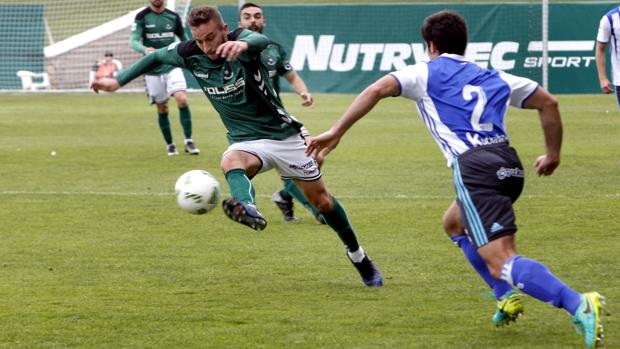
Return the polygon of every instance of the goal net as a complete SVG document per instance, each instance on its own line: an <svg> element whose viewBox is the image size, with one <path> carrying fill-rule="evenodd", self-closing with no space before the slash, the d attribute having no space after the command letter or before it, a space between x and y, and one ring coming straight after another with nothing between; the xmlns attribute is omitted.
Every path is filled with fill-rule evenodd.
<svg viewBox="0 0 620 349"><path fill-rule="evenodd" d="M141 55L130 48L129 44L131 29L136 14L150 4L145 0L114 0L104 1L82 0L31 0L27 1L0 0L0 89L30 89L83 90L88 89L91 72L94 65L104 59L106 53L112 53L114 58L126 66L139 59ZM166 6L183 17L191 4L191 0L167 0ZM144 82L140 79L136 79L127 88L143 88Z"/></svg>

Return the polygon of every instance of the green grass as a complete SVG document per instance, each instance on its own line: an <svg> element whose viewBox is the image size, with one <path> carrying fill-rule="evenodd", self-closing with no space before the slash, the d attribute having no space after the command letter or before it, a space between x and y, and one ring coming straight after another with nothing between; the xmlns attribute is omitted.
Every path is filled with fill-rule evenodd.
<svg viewBox="0 0 620 349"><path fill-rule="evenodd" d="M355 127L327 159L323 169L328 186L344 204L364 247L384 273L385 285L382 289L366 289L346 258L341 244L331 229L317 224L303 208L297 211L300 223L286 224L268 198L281 184L274 171L255 178L259 207L270 223L264 232L256 232L228 220L219 208L204 216L187 215L176 206L172 190L177 177L188 169L204 169L213 172L227 191L218 163L226 145L223 126L204 97L195 93L190 96L197 143L203 153L199 156L167 157L154 115L143 94L25 94L0 94L0 348L529 348L583 348L582 339L576 336L567 313L526 297L526 317L507 328L495 329L490 322L495 302L482 296L486 288L442 231L440 218L453 197L451 173L415 111L414 104L404 99L387 99ZM512 108L506 121L513 141L526 167L526 188L516 205L519 252L548 264L550 269L578 291L597 290L607 296L612 312L620 300L618 253L620 198L620 116L612 96L560 96L565 129L562 165L554 176L537 178L530 165L544 150L537 114ZM348 95L315 95L316 106L303 110L296 96L285 96L285 104L316 133L327 128L355 97ZM620 325L616 315L605 318L608 349L620 347ZM171 108L176 142L180 144L181 132L175 108Z"/></svg>

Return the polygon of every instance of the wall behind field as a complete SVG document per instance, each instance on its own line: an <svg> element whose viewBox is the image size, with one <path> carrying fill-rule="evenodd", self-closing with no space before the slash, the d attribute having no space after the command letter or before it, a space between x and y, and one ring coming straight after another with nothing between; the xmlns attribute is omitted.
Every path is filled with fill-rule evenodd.
<svg viewBox="0 0 620 349"><path fill-rule="evenodd" d="M265 34L285 47L289 53L290 62L305 80L312 92L358 93L368 84L389 72L426 59L420 27L425 17L437 11L448 8L460 12L468 20L470 40L466 57L484 67L499 69L541 81L542 66L541 51L541 3L471 4L397 4L285 5L271 5L263 7L267 22ZM594 93L599 91L594 55L597 29L602 16L617 5L616 3L552 3L550 7L549 48L549 86L553 93ZM237 7L220 7L226 21L234 28L237 24Z"/></svg>
<svg viewBox="0 0 620 349"><path fill-rule="evenodd" d="M445 8L456 10L466 18L469 24L470 40L466 57L484 67L499 69L541 81L541 1L498 3L489 2L466 4L447 1L433 4L411 3L319 4L297 5L282 4L262 6L268 22L264 34L286 47L292 65L304 79L312 92L358 93L368 84L389 72L426 59L425 46L419 32L420 25L429 14ZM68 25L52 15L57 4L54 0L45 1L45 10L39 5L20 6L4 5L0 2L0 13L7 17L5 30L0 31L0 81L0 89L19 89L21 85L15 71L22 69L48 72L52 89L88 89L88 72L95 61L101 58L104 51L111 49L126 67L141 57L129 48L129 26L99 39L56 56L44 58L43 51L52 37L45 34L44 27L50 25L56 41L76 34L126 13L128 8L144 6L145 2L127 4L121 9L117 9L119 0L93 3L93 7L102 6L108 10L99 21L86 20L79 15L73 16ZM599 20L607 11L619 5L615 2L550 3L550 25L549 82L550 90L555 93L595 93L599 91L594 58L594 48ZM231 29L236 28L238 7L234 5L224 5L219 7ZM140 78L131 84L135 89L144 87ZM67 33L54 30L62 25L70 29ZM25 15L20 17L8 10L20 10ZM282 82L284 91L290 90L288 84ZM192 87L198 86L189 78ZM193 1L192 5L199 5L199 1Z"/></svg>

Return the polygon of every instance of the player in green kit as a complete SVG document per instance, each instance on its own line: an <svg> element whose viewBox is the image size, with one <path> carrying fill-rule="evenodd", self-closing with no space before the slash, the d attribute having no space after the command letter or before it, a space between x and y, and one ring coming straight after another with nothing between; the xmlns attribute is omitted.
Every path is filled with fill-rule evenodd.
<svg viewBox="0 0 620 349"><path fill-rule="evenodd" d="M287 53L281 45L274 41L270 40L269 44L261 53L261 60L267 69L275 90L279 96L280 90L279 76L283 76L287 80L293 89L302 99L302 105L307 107L313 105L313 97L309 92L303 80L292 67L289 63ZM293 198L297 199L301 204L309 210L318 222L325 224L324 220L320 213L313 207L300 190L291 179L284 180L284 185L282 189L273 194L272 200L282 212L284 220L289 221L295 221ZM247 2L240 7L239 18L239 27L262 33L266 23L264 15L261 7L254 3ZM323 155L318 155L316 159L320 167L323 161ZM306 131L303 136L310 135Z"/></svg>
<svg viewBox="0 0 620 349"><path fill-rule="evenodd" d="M180 120L185 138L184 145L185 151L191 155L198 155L200 151L192 139L192 130L191 113L187 102L186 83L182 70L169 65L160 65L145 75L145 82L150 103L157 105L159 127L166 142L168 156L179 155L175 144L174 144L168 116L168 106L167 102L170 96L174 98L179 109ZM165 8L163 0L151 0L150 5L136 15L134 24L132 29L130 45L135 51L147 55L158 49L169 45L176 41L176 37L182 40L189 39L183 28L182 22L178 14Z"/></svg>
<svg viewBox="0 0 620 349"><path fill-rule="evenodd" d="M219 12L215 7L205 6L192 9L188 17L188 23L192 32L193 40L172 44L144 57L114 79L104 79L91 83L91 87L96 93L100 90L112 92L141 75L162 64L185 68L192 73L217 112L228 131L227 135L230 145L222 157L221 163L232 197L223 201L224 213L233 220L257 230L263 230L267 223L256 207L255 192L250 179L259 173L275 168L283 179L292 179L312 204L323 216L326 222L338 235L344 244L349 258L367 286L382 286L382 275L362 248L343 208L327 189L315 159L305 154L306 145L301 133L302 123L288 113L284 108L271 83L267 70L260 60L260 53L268 45L269 39L261 34L240 28L230 33Z"/></svg>

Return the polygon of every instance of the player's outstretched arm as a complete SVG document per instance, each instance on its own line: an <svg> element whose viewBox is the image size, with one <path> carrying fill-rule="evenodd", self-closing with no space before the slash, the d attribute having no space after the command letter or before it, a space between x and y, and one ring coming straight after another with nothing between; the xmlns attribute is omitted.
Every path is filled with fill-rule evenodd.
<svg viewBox="0 0 620 349"><path fill-rule="evenodd" d="M341 138L352 125L371 111L380 100L386 97L399 95L400 87L395 77L390 75L386 75L369 86L359 95L335 124L327 131L315 137L311 137L306 150L306 154L316 156L321 152L325 155L329 154L338 144Z"/></svg>
<svg viewBox="0 0 620 349"><path fill-rule="evenodd" d="M95 93L99 93L99 91L113 92L119 89L121 87L120 86L117 80L113 78L104 78L93 81L90 86L90 87Z"/></svg>
<svg viewBox="0 0 620 349"><path fill-rule="evenodd" d="M536 159L535 164L536 171L539 176L547 176L552 174L559 165L560 161L560 153L563 135L563 131L558 102L556 98L550 94L543 88L539 87L534 94L529 97L525 102L523 106L529 109L537 109L539 112L540 119L544 134L546 150L546 154L540 156Z"/></svg>

